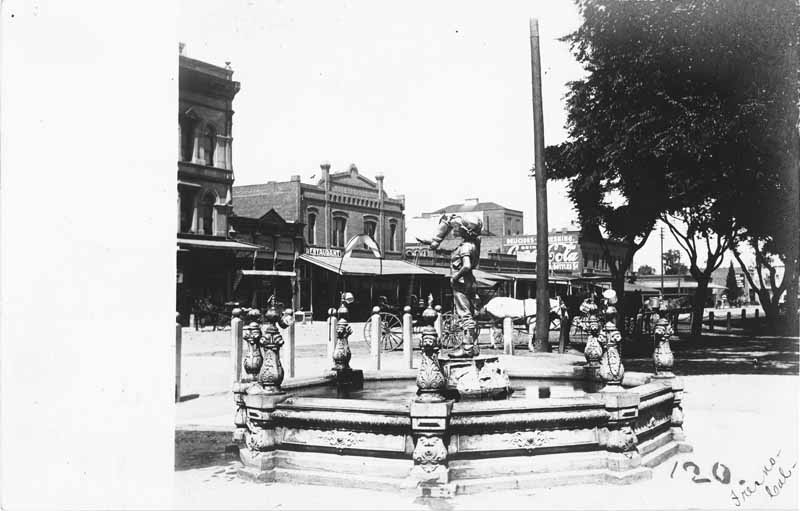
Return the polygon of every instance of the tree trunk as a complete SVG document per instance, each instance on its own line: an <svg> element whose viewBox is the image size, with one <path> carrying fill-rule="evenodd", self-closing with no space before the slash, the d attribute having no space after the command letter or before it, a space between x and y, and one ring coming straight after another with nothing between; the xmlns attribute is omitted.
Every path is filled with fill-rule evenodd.
<svg viewBox="0 0 800 511"><path fill-rule="evenodd" d="M770 334L775 334L778 330L779 317L778 310L778 301L772 297L770 291L766 289L759 290L758 294L763 309L765 313L765 333Z"/></svg>
<svg viewBox="0 0 800 511"><path fill-rule="evenodd" d="M694 337L700 336L702 327L704 309L708 291L708 285L710 280L710 276L703 273L698 273L693 276L697 282L697 287L694 296L693 310L691 330L691 336Z"/></svg>

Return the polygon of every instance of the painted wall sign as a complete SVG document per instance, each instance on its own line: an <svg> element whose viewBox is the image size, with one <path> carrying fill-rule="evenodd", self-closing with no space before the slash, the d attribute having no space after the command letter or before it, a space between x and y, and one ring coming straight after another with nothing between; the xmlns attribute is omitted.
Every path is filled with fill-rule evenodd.
<svg viewBox="0 0 800 511"><path fill-rule="evenodd" d="M549 254L549 269L556 271L568 271L577 272L580 268L580 249L578 243L578 235L570 233L552 233L548 236ZM516 254L519 261L536 261L536 236L523 236L521 237L508 237L504 239L504 248L506 253L510 255Z"/></svg>
<svg viewBox="0 0 800 511"><path fill-rule="evenodd" d="M305 253L312 256L331 257L337 257L341 258L342 254L340 249L332 249L316 247L306 247Z"/></svg>

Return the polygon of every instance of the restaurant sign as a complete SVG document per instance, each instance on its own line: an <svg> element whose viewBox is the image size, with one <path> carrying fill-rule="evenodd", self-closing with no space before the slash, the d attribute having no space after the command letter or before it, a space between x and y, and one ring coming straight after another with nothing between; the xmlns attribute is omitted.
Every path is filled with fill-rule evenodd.
<svg viewBox="0 0 800 511"><path fill-rule="evenodd" d="M332 249L316 247L307 247L305 251L307 255L315 256L328 257L337 257L342 258L341 250L337 249Z"/></svg>
<svg viewBox="0 0 800 511"><path fill-rule="evenodd" d="M564 271L579 272L580 251L577 233L551 233L548 237L549 259L549 269L555 271ZM504 239L504 251L510 255L516 255L519 261L536 261L536 236L521 236L519 237L508 237Z"/></svg>

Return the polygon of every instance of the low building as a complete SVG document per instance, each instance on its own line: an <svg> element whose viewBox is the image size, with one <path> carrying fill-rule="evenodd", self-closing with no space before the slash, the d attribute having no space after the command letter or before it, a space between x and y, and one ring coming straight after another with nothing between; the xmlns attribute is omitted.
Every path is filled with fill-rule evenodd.
<svg viewBox="0 0 800 511"><path fill-rule="evenodd" d="M257 246L251 259L239 261L240 265L236 270L232 287L234 300L246 306L264 309L273 294L278 303L296 310L301 302L297 278L296 263L304 248L303 230L304 224L296 222L287 222L273 209L266 205L259 207L255 204L246 205L234 203L234 211L230 218L231 234L236 240Z"/></svg>

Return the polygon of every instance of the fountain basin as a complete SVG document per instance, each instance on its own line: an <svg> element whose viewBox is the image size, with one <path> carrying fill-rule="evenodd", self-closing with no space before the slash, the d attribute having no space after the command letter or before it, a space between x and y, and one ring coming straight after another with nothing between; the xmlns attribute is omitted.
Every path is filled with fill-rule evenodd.
<svg viewBox="0 0 800 511"><path fill-rule="evenodd" d="M657 378L645 373L626 373L622 387L603 390L595 375L581 367L570 366L545 370L508 370L513 391L508 399L447 401L430 403L414 402L416 370L392 373L364 371L363 386L337 387L334 374L283 384L282 394L247 394L248 384L238 384L234 391L238 406L236 439L241 441L242 476L266 482L288 482L412 492L422 495L444 496L496 490L588 483L628 483L652 477L651 469L677 453L691 451L682 430L683 415L680 405L683 388L679 378Z"/></svg>

